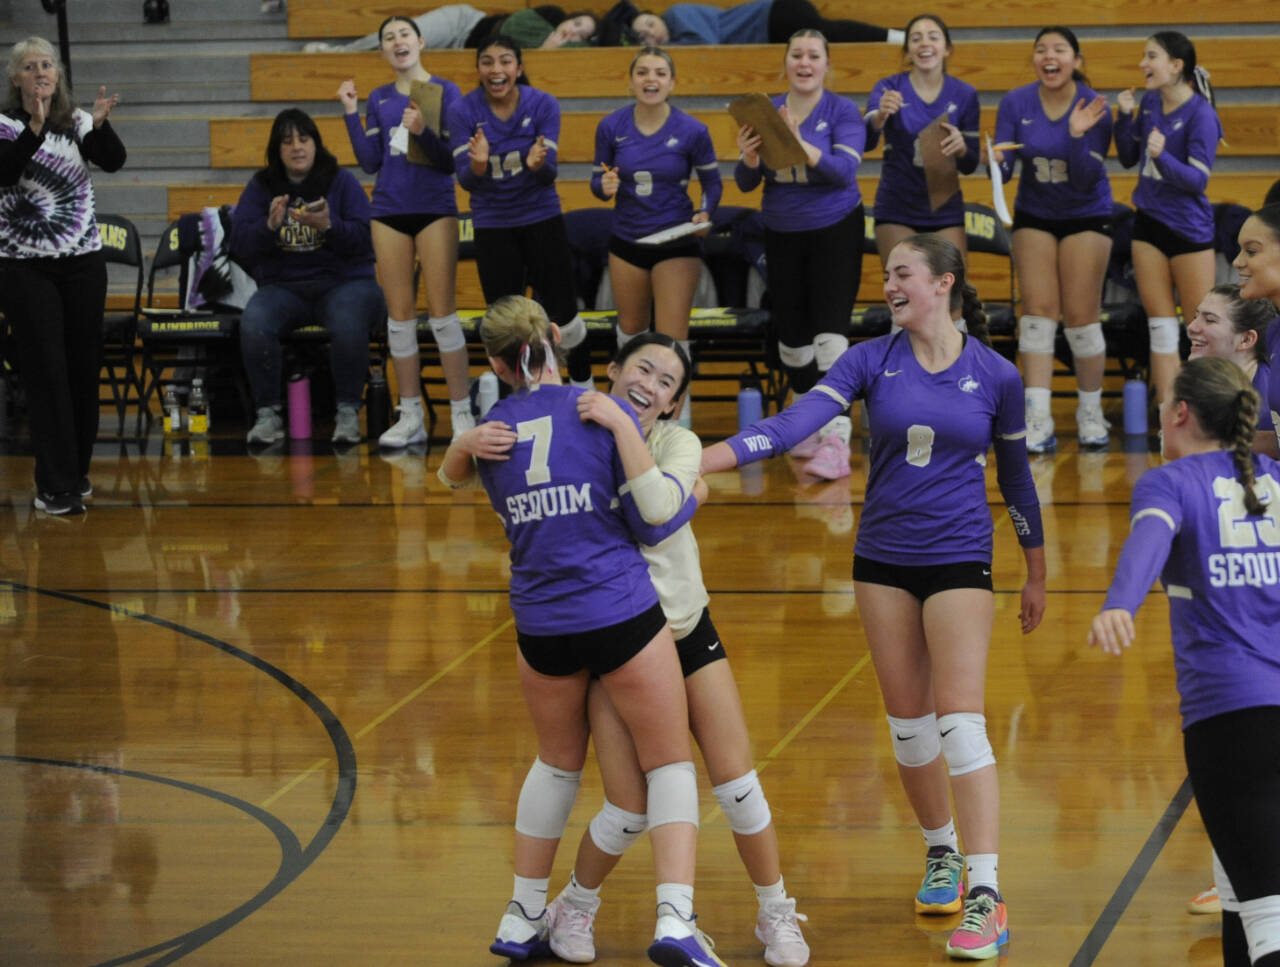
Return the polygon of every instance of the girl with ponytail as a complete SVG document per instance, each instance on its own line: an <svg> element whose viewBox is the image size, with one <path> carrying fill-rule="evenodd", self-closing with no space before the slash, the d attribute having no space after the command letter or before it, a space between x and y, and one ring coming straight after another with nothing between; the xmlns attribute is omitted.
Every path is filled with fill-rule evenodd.
<svg viewBox="0 0 1280 967"><path fill-rule="evenodd" d="M900 777L927 846L923 883L915 897L915 910L928 914L964 913L947 946L953 956L976 959L994 958L1008 937L1007 918L996 875L999 832L999 783L983 714L985 668L995 615L991 567L993 524L987 505L985 468L988 451L994 447L998 482L1027 563L1019 617L1024 635L1037 628L1045 607L1045 563L1039 505L1026 452L1022 384L1015 367L986 344L986 318L976 293L966 280L964 256L952 242L937 234L907 236L887 253L883 294L901 331L857 344L846 351L817 386L788 409L703 450L702 473L718 471L783 452L859 398L867 402L871 431L870 469L853 562L855 592L872 660L885 702ZM949 793L957 799L958 833L951 816ZM958 309L964 316L967 334L952 322Z"/></svg>
<svg viewBox="0 0 1280 967"><path fill-rule="evenodd" d="M1145 473L1132 490L1130 530L1102 611L1093 619L1088 641L1109 653L1119 655L1135 638L1133 617L1158 574L1166 590L1189 778L1214 851L1214 876L1223 909L1223 964L1279 967L1280 955L1280 831L1273 818L1280 795L1280 636L1280 463L1251 451L1260 398L1239 366L1224 357L1192 358L1182 367L1161 410L1162 448L1168 462Z"/></svg>

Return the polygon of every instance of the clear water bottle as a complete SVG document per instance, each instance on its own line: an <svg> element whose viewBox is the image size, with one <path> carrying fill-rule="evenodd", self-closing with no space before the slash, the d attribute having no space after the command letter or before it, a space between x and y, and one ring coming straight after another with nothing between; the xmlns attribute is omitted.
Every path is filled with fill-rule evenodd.
<svg viewBox="0 0 1280 967"><path fill-rule="evenodd" d="M763 414L763 398L760 388L753 382L746 382L741 388L737 398L738 414L738 427L740 431L761 419Z"/></svg>
<svg viewBox="0 0 1280 967"><path fill-rule="evenodd" d="M171 383L165 387L163 398L164 424L165 435L176 436L181 434L183 430L183 415L175 387Z"/></svg>
<svg viewBox="0 0 1280 967"><path fill-rule="evenodd" d="M495 405L499 397L498 379L492 370L487 370L478 379L477 404L480 420L484 420L488 411Z"/></svg>
<svg viewBox="0 0 1280 967"><path fill-rule="evenodd" d="M202 378L195 378L192 383L189 404L189 418L188 423L189 431L192 436L207 436L209 429L208 404Z"/></svg>

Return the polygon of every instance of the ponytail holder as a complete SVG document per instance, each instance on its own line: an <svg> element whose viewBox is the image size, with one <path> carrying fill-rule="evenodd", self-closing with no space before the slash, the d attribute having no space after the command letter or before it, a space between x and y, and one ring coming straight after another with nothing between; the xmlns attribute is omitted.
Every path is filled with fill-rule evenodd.
<svg viewBox="0 0 1280 967"><path fill-rule="evenodd" d="M519 365L522 372L528 385L532 386L535 381L529 367L531 351L529 344L527 342L522 344L519 356Z"/></svg>
<svg viewBox="0 0 1280 967"><path fill-rule="evenodd" d="M1211 80L1211 75L1207 68L1200 65L1193 69L1196 77L1201 83L1203 85Z"/></svg>

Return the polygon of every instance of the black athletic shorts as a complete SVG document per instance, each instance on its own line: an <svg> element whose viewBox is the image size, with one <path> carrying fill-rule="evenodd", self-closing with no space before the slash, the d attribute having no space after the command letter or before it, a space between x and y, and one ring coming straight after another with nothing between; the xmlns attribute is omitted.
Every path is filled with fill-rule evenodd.
<svg viewBox="0 0 1280 967"><path fill-rule="evenodd" d="M683 677L688 677L703 667L718 660L728 659L724 647L709 615L709 609L704 608L698 624L684 637L676 641Z"/></svg>
<svg viewBox="0 0 1280 967"><path fill-rule="evenodd" d="M667 622L660 605L656 604L645 612L616 624L581 632L552 635L531 635L517 631L518 644L523 657L534 670L544 675L560 677L572 675L584 668L599 676L618 669L642 650L662 629Z"/></svg>
<svg viewBox="0 0 1280 967"><path fill-rule="evenodd" d="M853 580L903 589L922 602L934 594L951 589L971 588L992 591L991 562L962 562L925 566L909 566L890 564L873 560L856 554L853 566Z"/></svg>
<svg viewBox="0 0 1280 967"><path fill-rule="evenodd" d="M1194 242L1175 232L1167 226L1142 211L1136 211L1131 235L1132 241L1142 241L1154 246L1167 258L1213 249L1213 242Z"/></svg>
<svg viewBox="0 0 1280 967"><path fill-rule="evenodd" d="M448 213L397 213L385 215L375 216L371 219L383 224L397 232L414 238L424 229L437 220L444 218L456 218L456 214Z"/></svg>
<svg viewBox="0 0 1280 967"><path fill-rule="evenodd" d="M611 235L609 242L609 252L627 263L650 272L656 265L663 261L676 258L690 258L701 259L702 253L700 245L695 241L678 241L674 243L662 245L643 245Z"/></svg>
<svg viewBox="0 0 1280 967"><path fill-rule="evenodd" d="M1012 228L1013 232L1026 228L1047 232L1060 241L1072 235L1087 232L1095 232L1111 238L1113 227L1112 218L1108 216L1062 219L1048 219L1015 210Z"/></svg>

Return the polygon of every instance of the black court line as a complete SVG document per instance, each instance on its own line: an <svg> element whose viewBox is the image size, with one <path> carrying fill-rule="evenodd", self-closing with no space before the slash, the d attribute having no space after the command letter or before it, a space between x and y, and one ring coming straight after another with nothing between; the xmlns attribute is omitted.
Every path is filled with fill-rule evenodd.
<svg viewBox="0 0 1280 967"><path fill-rule="evenodd" d="M114 967L154 956L147 967L171 964L222 934L259 909L301 875L327 847L348 815L356 788L357 766L353 744L343 724L315 693L282 670L254 655L224 641L156 616L84 598L68 592L44 589L9 581L0 582L16 590L27 591L77 604L91 606L166 629L216 648L273 678L303 702L323 725L333 746L337 767L337 781L333 801L319 829L307 845L299 849L295 838L293 847L283 852L281 865L276 875L255 897L219 918L161 943L100 963L94 967ZM248 812L274 829L281 822L265 811L245 803ZM139 773L138 777L151 778L194 791L205 792L201 787ZM210 794L240 808L239 801L209 789ZM121 769L120 774L133 775Z"/></svg>
<svg viewBox="0 0 1280 967"><path fill-rule="evenodd" d="M1156 860L1188 806L1192 797L1190 781L1187 777L1179 787L1143 846L1071 961L1069 967L1091 967Z"/></svg>

